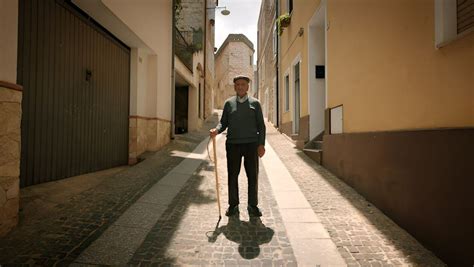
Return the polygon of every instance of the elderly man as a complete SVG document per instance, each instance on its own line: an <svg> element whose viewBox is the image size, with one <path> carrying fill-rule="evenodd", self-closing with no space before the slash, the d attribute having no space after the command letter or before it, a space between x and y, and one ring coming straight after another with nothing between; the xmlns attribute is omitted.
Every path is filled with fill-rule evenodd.
<svg viewBox="0 0 474 267"><path fill-rule="evenodd" d="M214 137L228 128L226 144L226 149L228 176L228 184L229 206L226 212L226 216L231 216L239 213L239 201L238 176L240 172L242 156L244 159L244 165L248 181L248 205L247 209L250 216L260 217L262 214L258 207L258 182L259 160L265 153L265 137L266 131L261 106L258 100L248 95L250 78L246 76L240 75L233 79L236 95L231 97L225 101L223 112L220 122L217 127L210 130L210 136Z"/></svg>

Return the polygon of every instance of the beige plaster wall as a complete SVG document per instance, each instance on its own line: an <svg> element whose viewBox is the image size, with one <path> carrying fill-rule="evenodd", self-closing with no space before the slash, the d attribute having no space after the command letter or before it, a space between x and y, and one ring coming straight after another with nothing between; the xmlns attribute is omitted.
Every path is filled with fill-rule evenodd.
<svg viewBox="0 0 474 267"><path fill-rule="evenodd" d="M19 198L20 153L21 145L21 110L22 92L6 88L0 86L0 125L3 125L0 128L0 236L3 236L16 226L18 222Z"/></svg>
<svg viewBox="0 0 474 267"><path fill-rule="evenodd" d="M276 60L274 48L274 38L273 34L275 22L275 17L276 7L273 1L262 1L262 4L258 24L259 33L258 56L258 71L259 75L258 80L258 87L259 99L263 109L264 113L268 120L276 124L277 122L273 119L276 118L276 104L274 100L276 75L275 68Z"/></svg>
<svg viewBox="0 0 474 267"><path fill-rule="evenodd" d="M281 90L280 91L280 98L281 100L280 109L282 109L284 102L284 75L288 70L290 73L290 111L281 113L282 119L282 123L292 121L293 97L293 78L291 67L296 58L301 58L300 67L300 116L303 117L309 115L308 104L308 73L307 64L308 60L307 49L308 39L307 41L308 24L311 18L317 10L321 1L317 0L302 0L298 1L293 1L293 8L290 26L285 28L280 38L280 71L279 82ZM280 14L287 13L287 0L281 0L281 4L282 8ZM301 27L303 30L303 35L299 36L298 33Z"/></svg>
<svg viewBox="0 0 474 267"><path fill-rule="evenodd" d="M346 0L338 1L328 1L328 17L330 27L327 33L328 62L327 66L328 92L328 107L344 104L344 132L355 132L397 130L449 127L474 127L474 34L472 33L439 49L435 49L435 35L434 1L384 0L377 1L365 0L358 1Z"/></svg>

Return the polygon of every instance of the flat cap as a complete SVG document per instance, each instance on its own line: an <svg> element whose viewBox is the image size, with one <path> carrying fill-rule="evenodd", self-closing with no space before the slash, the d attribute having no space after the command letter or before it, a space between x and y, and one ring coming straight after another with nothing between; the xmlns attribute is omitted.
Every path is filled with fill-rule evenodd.
<svg viewBox="0 0 474 267"><path fill-rule="evenodd" d="M242 75L238 75L234 77L233 80L234 83L238 80L242 79L248 81L246 82L250 82L250 78L248 76Z"/></svg>

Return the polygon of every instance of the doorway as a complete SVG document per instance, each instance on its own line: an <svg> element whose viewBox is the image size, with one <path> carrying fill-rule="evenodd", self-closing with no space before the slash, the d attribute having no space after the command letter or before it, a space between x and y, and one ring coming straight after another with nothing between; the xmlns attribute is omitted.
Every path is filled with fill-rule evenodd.
<svg viewBox="0 0 474 267"><path fill-rule="evenodd" d="M189 92L189 88L188 86L184 86L182 87L176 87L175 98L175 134L180 134L187 133L188 131L188 106Z"/></svg>
<svg viewBox="0 0 474 267"><path fill-rule="evenodd" d="M293 134L299 134L300 122L300 62L297 62L294 66L294 95L293 100L294 98L293 123Z"/></svg>

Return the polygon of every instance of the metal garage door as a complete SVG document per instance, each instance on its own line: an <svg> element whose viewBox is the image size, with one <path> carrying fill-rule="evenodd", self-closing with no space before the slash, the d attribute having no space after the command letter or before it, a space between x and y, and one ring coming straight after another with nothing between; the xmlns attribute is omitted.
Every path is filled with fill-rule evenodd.
<svg viewBox="0 0 474 267"><path fill-rule="evenodd" d="M64 1L56 0L19 0L19 7L18 83L24 86L23 92L21 136L21 187L60 179L125 164L128 162L128 136L130 49L103 29L96 23Z"/></svg>

